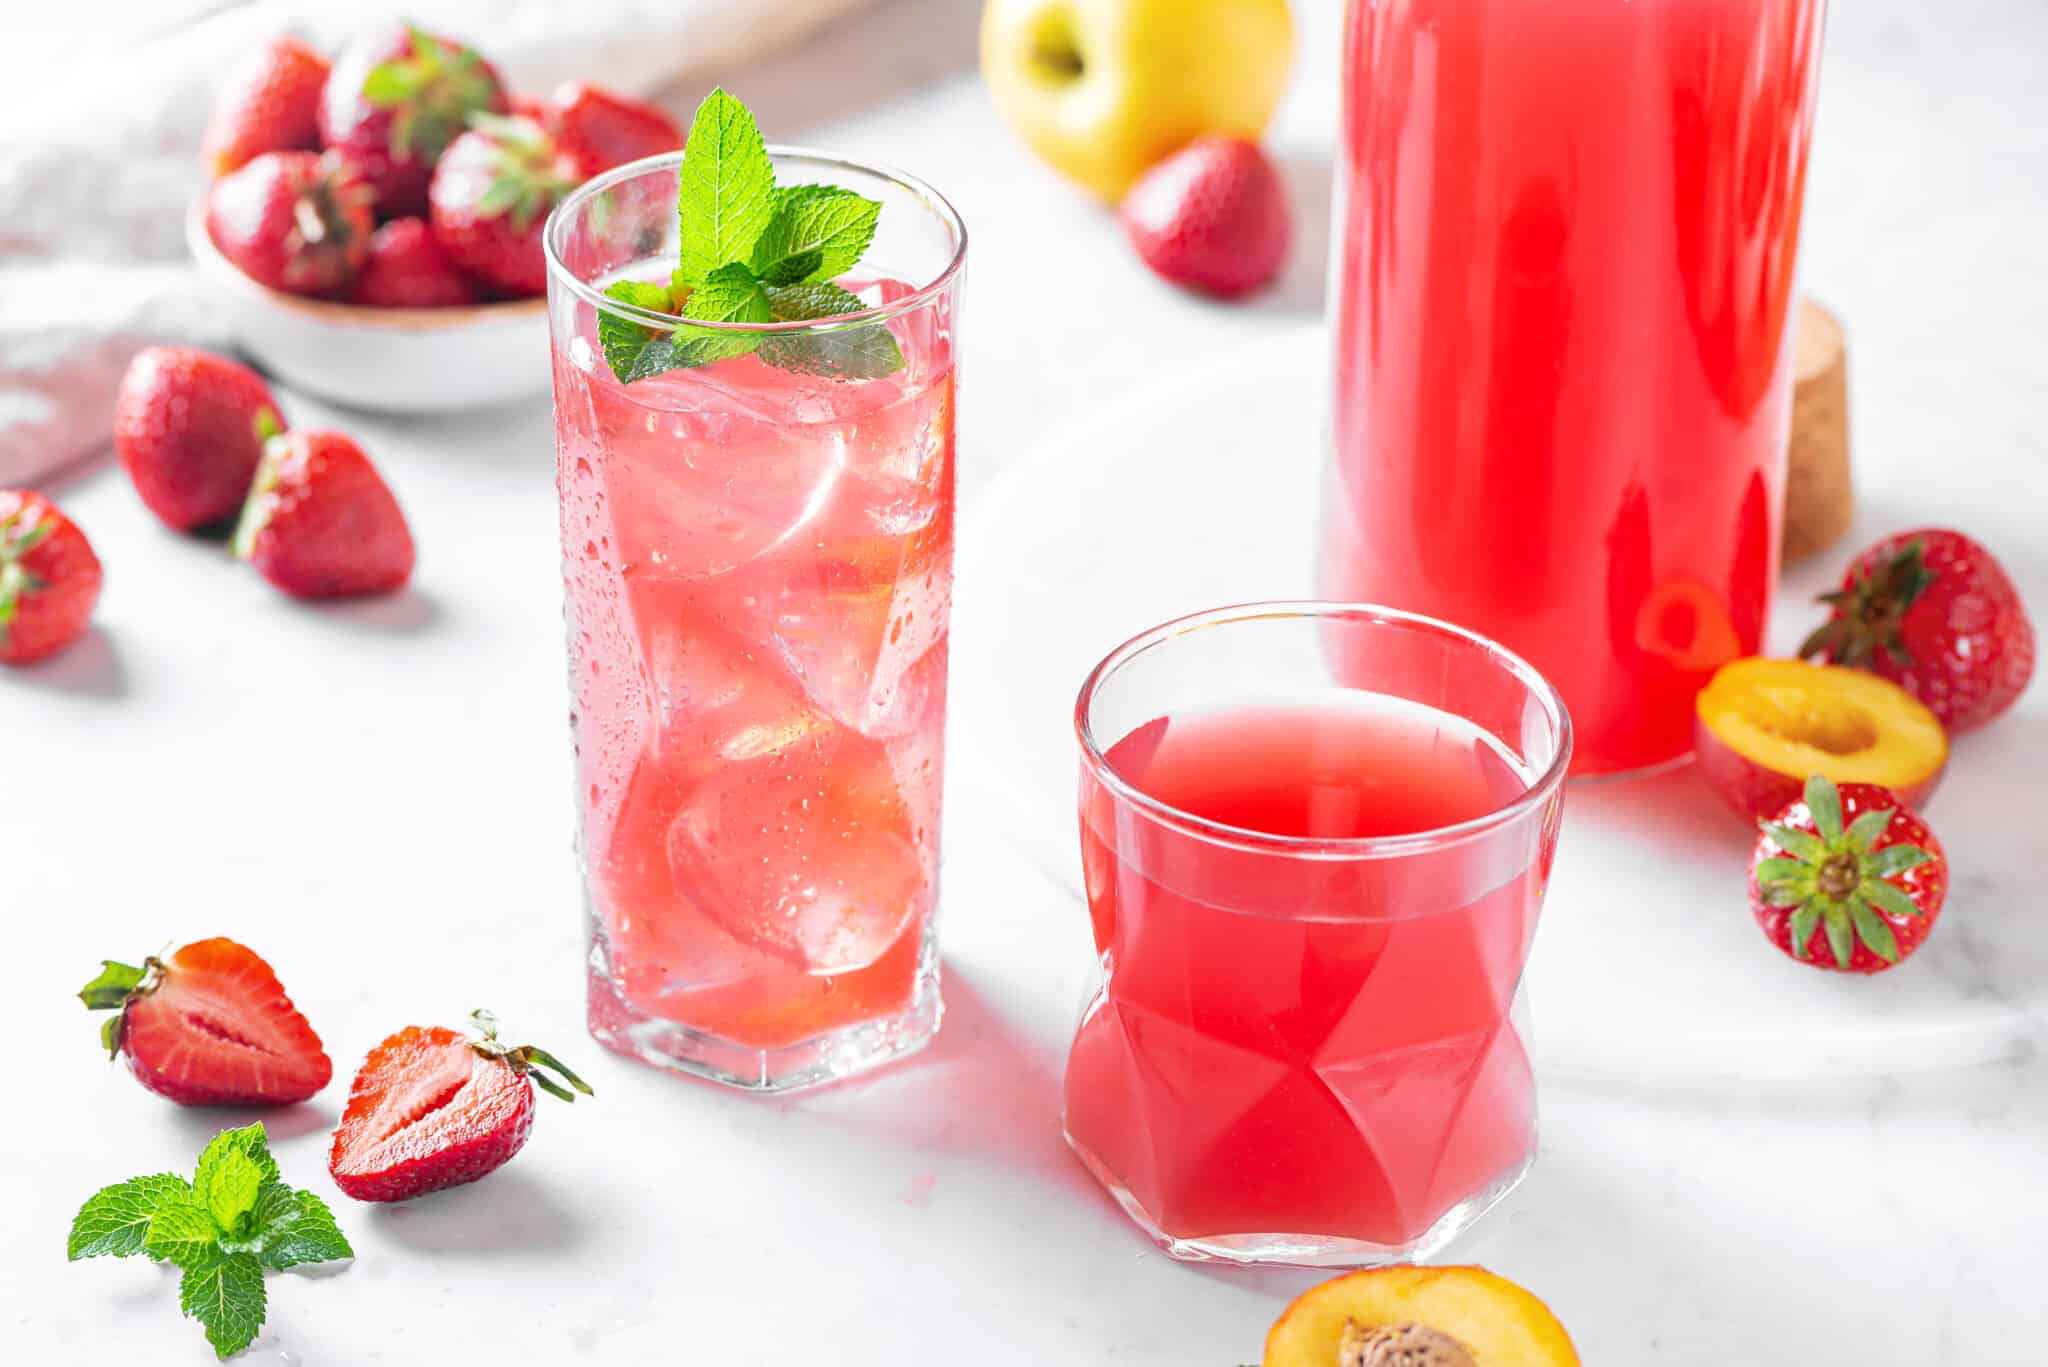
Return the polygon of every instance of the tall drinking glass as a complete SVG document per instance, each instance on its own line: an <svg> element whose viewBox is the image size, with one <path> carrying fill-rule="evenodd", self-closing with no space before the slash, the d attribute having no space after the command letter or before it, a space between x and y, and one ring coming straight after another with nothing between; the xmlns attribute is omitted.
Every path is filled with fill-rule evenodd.
<svg viewBox="0 0 2048 1367"><path fill-rule="evenodd" d="M659 329L675 322L604 296L616 278L665 280L676 259L679 155L636 162L584 185L559 208L546 231L561 525L582 857L589 913L589 1025L595 1037L623 1054L740 1087L775 1090L846 1076L922 1045L941 1015L934 931L954 508L954 352L965 235L955 211L929 187L898 173L790 149L769 149L780 183L841 185L883 204L875 243L846 285L871 305L870 311L807 323L725 327L759 336L757 352L621 383L601 353L599 319ZM815 358L857 353L887 330L905 364L880 378L847 378L819 361L795 370L762 359L793 337Z"/></svg>
<svg viewBox="0 0 2048 1367"><path fill-rule="evenodd" d="M1334 235L1334 440L1323 517L1320 587L1325 597L1383 602L1467 625L1531 660L1564 694L1578 727L1580 773L1644 770L1689 750L1694 695L1720 663L1759 649L1777 571L1790 379L1793 282L1825 0L1350 0Z"/></svg>
<svg viewBox="0 0 2048 1367"><path fill-rule="evenodd" d="M1068 1141L1135 1221L1178 1258L1341 1266L1421 1259L1439 1248L1513 1187L1534 1154L1536 1101L1517 993L1554 853L1572 730L1560 698L1532 668L1483 638L1425 618L1365 606L1278 603L1218 610L1163 625L1118 648L1093 671L1077 703L1083 867L1101 975L1071 1048L1064 1089Z"/></svg>

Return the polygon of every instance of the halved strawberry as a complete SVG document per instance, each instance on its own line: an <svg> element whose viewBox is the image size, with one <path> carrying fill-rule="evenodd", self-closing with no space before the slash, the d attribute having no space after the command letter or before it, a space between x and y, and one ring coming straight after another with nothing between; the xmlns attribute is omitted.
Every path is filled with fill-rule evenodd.
<svg viewBox="0 0 2048 1367"><path fill-rule="evenodd" d="M528 1140L533 1126L534 1082L567 1102L592 1089L553 1056L534 1046L509 1047L497 1041L497 1021L486 1011L473 1013L479 1033L467 1036L443 1027L405 1027L371 1050L353 1081L347 1106L334 1134L330 1154L330 1173L343 1193L365 1202L394 1202L478 1180L509 1161ZM558 1072L561 1083L540 1069Z"/></svg>
<svg viewBox="0 0 2048 1367"><path fill-rule="evenodd" d="M166 957L150 956L140 968L112 961L78 994L89 1009L118 1011L104 1025L101 1037L111 1056L125 1053L135 1078L149 1090L186 1105L283 1105L305 1100L327 1084L333 1069L314 1030L289 999L269 965L251 950L225 937L192 942Z"/></svg>

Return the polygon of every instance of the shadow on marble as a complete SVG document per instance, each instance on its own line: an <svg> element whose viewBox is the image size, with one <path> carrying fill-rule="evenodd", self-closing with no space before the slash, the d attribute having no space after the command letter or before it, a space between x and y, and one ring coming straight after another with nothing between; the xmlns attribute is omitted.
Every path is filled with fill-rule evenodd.
<svg viewBox="0 0 2048 1367"><path fill-rule="evenodd" d="M310 609L338 627L372 634L402 636L423 633L443 622L447 614L436 596L414 585L397 594L309 605Z"/></svg>
<svg viewBox="0 0 2048 1367"><path fill-rule="evenodd" d="M586 1194L572 1207L563 1194L515 1163L491 1174L487 1181L447 1189L401 1203L350 1207L363 1213L355 1218L373 1223L379 1236L411 1251L468 1260L534 1255L559 1256L587 1243L596 1230Z"/></svg>
<svg viewBox="0 0 2048 1367"><path fill-rule="evenodd" d="M223 1130L241 1128L259 1122L264 1125L267 1142L273 1150L309 1135L322 1134L332 1130L339 1113L331 1106L318 1102L306 1102L284 1107L201 1107L167 1106L167 1122L181 1137L169 1147L172 1152L189 1152L196 1156L212 1138ZM309 1174L295 1171L286 1177L304 1179ZM322 1143L320 1162L324 1164L325 1147ZM293 1184L306 1185L302 1179Z"/></svg>
<svg viewBox="0 0 2048 1367"><path fill-rule="evenodd" d="M790 1108L815 1119L921 1151L987 1157L1053 1174L1075 1190L1097 1190L1066 1147L1061 1125L1063 1055L1040 1047L1002 1017L972 977L948 962L942 974L945 1018L936 1038L924 1051L884 1072L790 1100Z"/></svg>
<svg viewBox="0 0 2048 1367"><path fill-rule="evenodd" d="M37 664L6 669L3 677L8 686L110 701L127 697L132 691L131 682L112 634L104 626L92 625L81 638L59 654Z"/></svg>
<svg viewBox="0 0 2048 1367"><path fill-rule="evenodd" d="M1617 835L1678 853L1721 860L1745 859L1754 842L1754 831L1724 804L1689 762L1667 772L1646 778L1576 780L1567 785L1562 838L1569 840L1575 825L1598 824L1610 837Z"/></svg>

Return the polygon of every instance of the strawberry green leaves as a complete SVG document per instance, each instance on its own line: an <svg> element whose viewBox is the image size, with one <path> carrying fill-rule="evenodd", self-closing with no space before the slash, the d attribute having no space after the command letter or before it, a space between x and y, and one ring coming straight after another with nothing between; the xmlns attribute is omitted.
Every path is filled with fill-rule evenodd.
<svg viewBox="0 0 2048 1367"><path fill-rule="evenodd" d="M679 264L669 285L623 280L606 289L610 298L674 317L678 300L682 322L666 326L600 312L598 337L609 366L622 383L753 353L777 368L845 380L877 378L903 368L903 355L883 321L832 330L734 331L730 326L806 322L866 311L861 297L829 283L855 266L873 242L882 206L848 189L826 185L775 186L773 167L754 118L742 102L720 89L707 96L695 115L679 176Z"/></svg>
<svg viewBox="0 0 2048 1367"><path fill-rule="evenodd" d="M1759 851L1778 850L1757 860L1754 871L1758 893L1765 904L1789 909L1790 948L1795 958L1810 959L1815 934L1823 934L1837 967L1849 968L1858 943L1886 965L1898 963L1903 956L1897 932L1887 916L1906 922L1925 917L1927 911L1893 879L1934 860L1933 853L1913 843L1892 843L1879 848L1898 812L1888 806L1861 812L1845 825L1842 794L1830 780L1815 774L1806 783L1803 800L1811 832L1786 823L1797 818L1796 805L1782 821L1762 824L1766 842Z"/></svg>
<svg viewBox="0 0 2048 1367"><path fill-rule="evenodd" d="M68 1259L143 1254L181 1268L180 1305L186 1315L199 1320L217 1354L224 1358L247 1348L266 1316L265 1270L354 1256L329 1211L316 1195L287 1187L268 1151L261 1123L220 1133L201 1154L192 1183L167 1173L141 1177L102 1189L83 1204L66 1242Z"/></svg>

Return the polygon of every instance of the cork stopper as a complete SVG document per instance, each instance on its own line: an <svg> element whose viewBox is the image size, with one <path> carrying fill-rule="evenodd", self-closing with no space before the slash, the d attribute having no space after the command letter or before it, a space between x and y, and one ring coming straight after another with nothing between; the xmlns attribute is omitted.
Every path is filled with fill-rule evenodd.
<svg viewBox="0 0 2048 1367"><path fill-rule="evenodd" d="M1801 299L1796 332L1793 397L1782 548L1784 560L1789 563L1824 550L1848 531L1855 513L1850 463L1845 342L1840 320L1810 299Z"/></svg>
<svg viewBox="0 0 2048 1367"><path fill-rule="evenodd" d="M1461 1343L1438 1330L1414 1322L1367 1328L1347 1318L1340 1340L1336 1367L1478 1367L1477 1359Z"/></svg>

